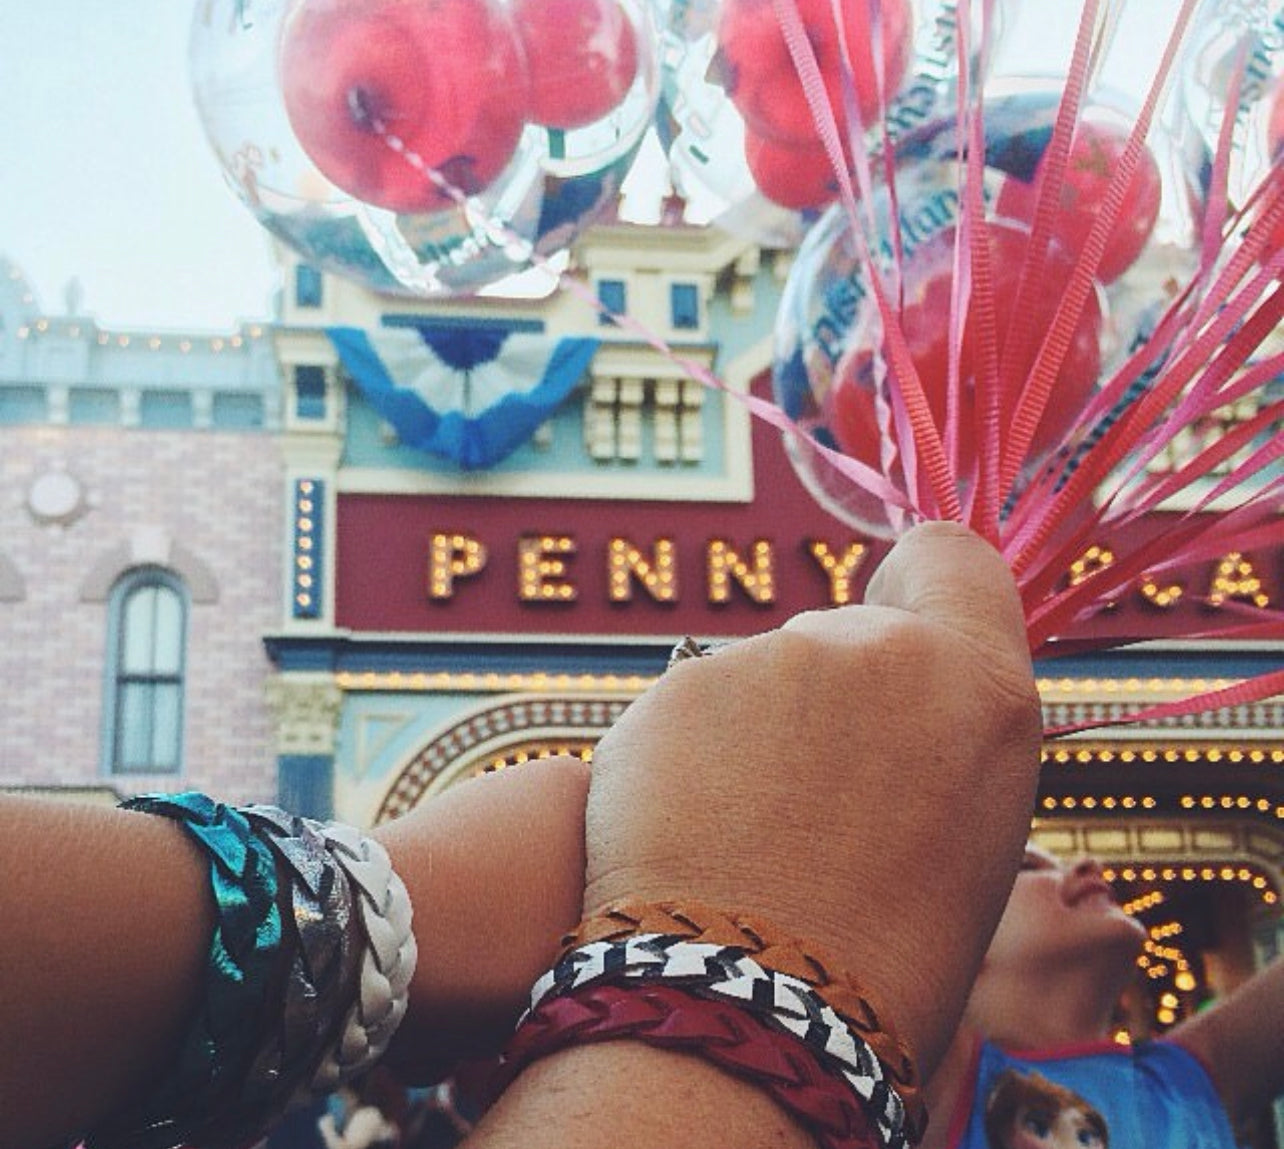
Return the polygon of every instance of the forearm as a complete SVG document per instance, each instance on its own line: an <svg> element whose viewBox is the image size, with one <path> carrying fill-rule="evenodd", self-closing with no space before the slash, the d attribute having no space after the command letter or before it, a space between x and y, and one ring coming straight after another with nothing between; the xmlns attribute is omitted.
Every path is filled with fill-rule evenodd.
<svg viewBox="0 0 1284 1149"><path fill-rule="evenodd" d="M178 826L168 820L126 811L0 796L0 1003L0 1028L10 1037L0 1045L0 1149L24 1149L58 1140L139 1099L157 1079L178 1048L197 1002L213 924L206 864Z"/></svg>
<svg viewBox="0 0 1284 1149"><path fill-rule="evenodd" d="M374 830L406 884L413 905L420 956L410 995L410 1010L385 1060L414 1079L429 1080L446 1072L458 1061L497 1055L528 999L531 985L556 957L561 936L579 920L583 896L583 816L589 770L580 760L563 758L542 761L464 782L403 818Z"/></svg>

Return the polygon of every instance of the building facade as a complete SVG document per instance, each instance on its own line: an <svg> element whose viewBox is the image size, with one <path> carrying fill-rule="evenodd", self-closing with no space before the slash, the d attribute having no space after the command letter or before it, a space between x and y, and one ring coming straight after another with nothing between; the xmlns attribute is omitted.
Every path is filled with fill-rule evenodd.
<svg viewBox="0 0 1284 1149"><path fill-rule="evenodd" d="M378 296L330 278L287 296L275 335L285 383L283 437L293 529L288 618L266 643L276 669L282 778L296 804L366 825L396 816L462 778L558 751L590 755L596 738L663 667L672 643L683 635L728 639L776 626L793 613L855 599L884 545L858 536L814 502L792 468L778 431L751 417L744 396L769 397L772 322L789 260L720 234L681 225L648 229L619 223L597 227L575 248L571 287L534 300L418 301ZM1284 701L1278 698L1179 720L1111 728L1047 744L1034 835L1060 855L1099 855L1122 898L1151 930L1128 1025L1134 1033L1161 1031L1208 997L1225 992L1280 949L1279 904L1284 868ZM412 444L376 380L362 379L333 333L339 327L416 329L431 344L443 331L590 334L600 341L580 384L510 456L473 472ZM1052 661L1039 667L1048 726L1110 717L1284 666L1281 645L1174 642L1200 598L1240 608L1276 604L1284 592L1284 546L1217 557L1188 577L1187 597L1147 581L1098 622L1103 632L1149 635L1140 648ZM1074 579L1113 559L1106 539L1066 571ZM693 383L691 366L713 370L726 392ZM593 303L599 300L628 322L604 324ZM667 354L639 335L639 328L668 345Z"/></svg>
<svg viewBox="0 0 1284 1149"><path fill-rule="evenodd" d="M0 723L0 786L106 787L113 793L190 784L237 800L273 798L300 812L369 825L397 816L465 777L557 752L583 754L661 670L679 637L732 638L774 627L796 612L856 600L885 544L861 537L820 507L796 475L779 432L751 415L749 404L768 397L773 323L789 257L671 217L664 227L603 223L576 243L567 286L536 297L427 301L371 292L281 254L285 288L277 323L212 339L98 331L86 320L42 318L11 275L0 337L0 609L10 692ZM1127 1022L1133 1033L1159 1032L1281 950L1279 902L1284 883L1284 698L1182 719L1104 729L1046 745L1034 836L1061 855L1097 854L1123 899L1151 931ZM1284 528L1280 546L1212 558L1183 596L1145 580L1098 625L1151 638L1140 648L1051 661L1038 667L1048 726L1105 718L1284 666L1281 644L1189 643L1170 638L1202 597L1239 610L1278 604L1284 594ZM132 693L153 714L173 692L172 650L154 637L137 675L120 636L136 580L153 618L181 606L182 723L121 739ZM498 446L490 413L506 383L521 393L522 434ZM112 766L161 745L177 746L178 771ZM431 351L406 387L382 347ZM1112 559L1106 538L1065 574L1080 579ZM712 372L723 390L695 381Z"/></svg>
<svg viewBox="0 0 1284 1149"><path fill-rule="evenodd" d="M243 801L274 799L277 787L264 688L271 669L261 639L278 619L282 536L279 382L268 329L260 324L218 335L103 330L88 316L43 314L17 267L0 267L0 672L7 686L0 701L0 786L109 800L149 789L198 788Z"/></svg>

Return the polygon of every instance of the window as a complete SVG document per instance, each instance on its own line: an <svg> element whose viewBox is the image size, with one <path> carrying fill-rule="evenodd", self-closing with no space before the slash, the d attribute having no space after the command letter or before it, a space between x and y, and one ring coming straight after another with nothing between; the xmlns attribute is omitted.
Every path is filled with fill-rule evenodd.
<svg viewBox="0 0 1284 1149"><path fill-rule="evenodd" d="M193 409L192 394L180 391L144 391L139 398L139 425L151 429L187 429L193 426Z"/></svg>
<svg viewBox="0 0 1284 1149"><path fill-rule="evenodd" d="M263 396L256 394L239 394L225 393L214 395L212 406L212 423L215 428L234 430L261 429L264 425Z"/></svg>
<svg viewBox="0 0 1284 1149"><path fill-rule="evenodd" d="M606 310L616 315L625 315L627 308L627 293L626 284L623 280L609 279L603 279L598 282L597 289L598 300ZM608 325L614 321L605 314L599 316L599 324Z"/></svg>
<svg viewBox="0 0 1284 1149"><path fill-rule="evenodd" d="M673 329L695 329L699 327L699 299L696 285L688 283L673 283L670 290L671 302L671 320Z"/></svg>
<svg viewBox="0 0 1284 1149"><path fill-rule="evenodd" d="M318 269L308 264L298 264L295 271L295 287L296 303L299 308L320 308L323 301L323 281L321 273Z"/></svg>
<svg viewBox="0 0 1284 1149"><path fill-rule="evenodd" d="M106 745L111 773L177 773L181 767L187 602L182 582L167 572L150 568L130 572L114 587L109 606L109 655Z"/></svg>
<svg viewBox="0 0 1284 1149"><path fill-rule="evenodd" d="M324 419L326 412L326 385L325 368L315 365L302 365L294 367L294 376L296 395L296 415L302 419Z"/></svg>

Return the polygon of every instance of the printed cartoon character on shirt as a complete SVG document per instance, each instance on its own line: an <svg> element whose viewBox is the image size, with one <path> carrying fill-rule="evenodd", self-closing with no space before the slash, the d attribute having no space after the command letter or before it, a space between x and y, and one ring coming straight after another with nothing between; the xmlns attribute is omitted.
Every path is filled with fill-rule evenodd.
<svg viewBox="0 0 1284 1149"><path fill-rule="evenodd" d="M990 1149L1109 1149L1109 1132L1103 1116L1080 1095L1047 1079L1037 1072L1023 1073L1010 1068L999 1075L987 1099L985 1126Z"/></svg>

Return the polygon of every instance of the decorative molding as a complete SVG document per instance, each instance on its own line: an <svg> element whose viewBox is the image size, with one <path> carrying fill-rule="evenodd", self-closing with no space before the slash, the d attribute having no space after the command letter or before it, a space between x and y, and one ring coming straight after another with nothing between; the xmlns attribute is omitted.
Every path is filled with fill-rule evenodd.
<svg viewBox="0 0 1284 1149"><path fill-rule="evenodd" d="M143 566L157 566L170 570L181 577L193 604L206 605L217 603L219 596L218 582L211 568L183 544L174 540L161 528L139 528L127 542L122 542L104 553L89 567L81 583L78 597L81 602L107 602L114 584L127 571Z"/></svg>
<svg viewBox="0 0 1284 1149"><path fill-rule="evenodd" d="M300 674L270 678L265 685L265 699L275 724L277 753L283 755L334 755L343 695L329 673Z"/></svg>
<svg viewBox="0 0 1284 1149"><path fill-rule="evenodd" d="M26 588L25 583L17 567L0 552L0 602L14 602L23 601L26 596Z"/></svg>
<svg viewBox="0 0 1284 1149"><path fill-rule="evenodd" d="M1277 731L1284 727L1284 698L1277 698L1173 718L1130 722L1128 728L1133 737L1144 736L1144 732L1189 730L1193 736L1213 730L1221 734ZM1124 719L1146 706L1155 704L1164 699L1153 697L1144 700L1124 701L1097 699L1083 699L1073 702L1048 702L1045 698L1044 709L1045 724L1055 727L1089 722L1102 723Z"/></svg>
<svg viewBox="0 0 1284 1149"><path fill-rule="evenodd" d="M543 671L510 673L455 671L424 672L410 671L343 671L334 676L336 683L343 691L415 693L462 693L532 691L539 692L556 691L574 696L607 692L626 692L630 698L637 696L656 680L655 676L616 674L574 674ZM663 654L656 659L662 664ZM669 641L664 652L673 645Z"/></svg>
<svg viewBox="0 0 1284 1149"><path fill-rule="evenodd" d="M1246 818L1211 822L1196 819L1168 818L1155 821L1140 819L1086 819L1050 818L1036 820L1032 839L1067 860L1090 855L1107 865L1137 867L1143 872L1134 876L1148 882L1246 881L1264 877L1267 885L1255 887L1273 894L1277 900L1284 885L1284 829L1263 826Z"/></svg>
<svg viewBox="0 0 1284 1149"><path fill-rule="evenodd" d="M483 760L508 756L516 746L559 739L594 741L618 719L631 701L626 697L570 697L539 696L510 699L474 713L448 729L419 751L401 771L383 799L375 818L376 824L401 816L431 795L480 770Z"/></svg>

